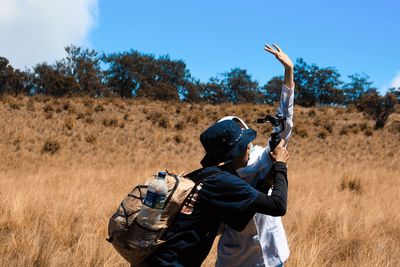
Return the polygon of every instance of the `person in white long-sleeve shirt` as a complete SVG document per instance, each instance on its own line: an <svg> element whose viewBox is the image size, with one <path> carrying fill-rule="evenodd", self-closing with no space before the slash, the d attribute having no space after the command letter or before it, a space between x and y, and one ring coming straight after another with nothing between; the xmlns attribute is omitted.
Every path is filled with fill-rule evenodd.
<svg viewBox="0 0 400 267"><path fill-rule="evenodd" d="M257 213L242 232L238 232L226 226L223 231L219 241L218 246L216 266L223 267L270 266L283 266L283 264L288 258L290 253L283 225L280 217L274 217ZM273 45L275 49L266 44L264 49L275 56L285 68L284 82L282 87L279 106L277 112L283 114L286 118L285 131L281 133L286 144L291 134L293 126L294 79L293 72L293 64L289 57L276 45ZM261 178L265 180L272 165L272 162L269 156L270 148L268 144L264 147L258 146L253 147L250 153L250 158L247 166L240 169L236 170L240 177L248 183L255 187ZM226 116L219 121L234 120L242 127L248 129L248 127L244 121L237 117L233 116Z"/></svg>

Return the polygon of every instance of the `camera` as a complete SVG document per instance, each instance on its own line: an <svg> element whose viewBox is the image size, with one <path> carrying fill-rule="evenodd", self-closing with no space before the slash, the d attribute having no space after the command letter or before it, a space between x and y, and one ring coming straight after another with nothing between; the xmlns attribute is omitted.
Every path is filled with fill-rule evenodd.
<svg viewBox="0 0 400 267"><path fill-rule="evenodd" d="M269 142L270 150L273 151L279 143L282 138L282 134L281 133L285 130L285 126L286 118L282 113L277 113L275 117L271 116L272 115L267 115L263 118L261 118L257 119L257 123L263 123L268 122L272 124L273 126L273 132L271 133L271 137Z"/></svg>

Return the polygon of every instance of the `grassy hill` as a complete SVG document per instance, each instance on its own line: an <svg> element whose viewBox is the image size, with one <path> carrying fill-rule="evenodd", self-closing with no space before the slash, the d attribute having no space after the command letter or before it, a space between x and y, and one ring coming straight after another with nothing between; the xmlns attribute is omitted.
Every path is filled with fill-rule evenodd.
<svg viewBox="0 0 400 267"><path fill-rule="evenodd" d="M236 105L226 104L217 106L185 103L168 103L136 100L75 98L57 99L45 97L0 98L0 188L0 240L3 245L0 249L0 266L127 266L124 261L105 240L108 220L119 202L134 184L142 181L158 170L165 169L188 172L198 167L204 152L199 141L199 135L206 127L225 115L238 115L259 133L255 144L264 145L267 141L272 127L254 123L258 117L274 113L275 107L264 105ZM305 108L296 106L294 118L295 127L288 147L291 158L289 164L289 208L284 220L291 252L287 266L319 266L323 265L346 266L392 266L400 264L400 217L398 210L400 196L399 185L400 112L392 114L385 128L376 132L373 128L374 122L355 110L329 107ZM204 266L214 266L215 248L208 258Z"/></svg>

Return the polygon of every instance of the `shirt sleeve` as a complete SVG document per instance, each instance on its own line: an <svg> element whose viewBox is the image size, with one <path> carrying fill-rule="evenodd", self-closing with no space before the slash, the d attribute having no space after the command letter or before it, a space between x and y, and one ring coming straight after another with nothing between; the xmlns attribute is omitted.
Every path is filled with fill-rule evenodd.
<svg viewBox="0 0 400 267"><path fill-rule="evenodd" d="M257 177L265 177L265 176L268 172L272 164L272 162L269 156L269 152L270 152L269 146L265 147L262 147L256 146L253 151L250 152L250 159L248 165L242 168L236 170L240 177L245 178L251 176L253 176L257 174Z"/></svg>
<svg viewBox="0 0 400 267"><path fill-rule="evenodd" d="M274 185L271 196L267 196L266 192L260 192L248 184L238 177L225 172L210 176L203 180L201 192L199 195L199 201L218 208L223 218L223 222L235 230L242 231L256 212L276 216L282 216L286 213L287 193L288 186L286 174L287 175L286 163L277 162L273 164L271 169L274 180Z"/></svg>
<svg viewBox="0 0 400 267"><path fill-rule="evenodd" d="M252 203L254 202L258 195L258 191L238 177L225 172L220 173L203 179L201 192L199 195L199 200L207 203L229 213L235 212L239 212L239 213L247 211Z"/></svg>
<svg viewBox="0 0 400 267"><path fill-rule="evenodd" d="M283 139L287 142L291 134L293 126L293 122L294 100L294 87L290 88L283 84L281 92L280 103L277 111L278 113L282 113L286 118L285 130L282 134Z"/></svg>
<svg viewBox="0 0 400 267"><path fill-rule="evenodd" d="M257 151L257 154L251 162L249 162L249 165L243 168L237 170L240 177L256 176L256 179L263 179L266 175L272 166L272 162L269 157L270 149L268 143L267 146L261 149L263 151ZM283 139L287 142L291 135L293 127L294 96L294 87L290 88L283 84L281 92L280 101L279 106L277 112L283 114L286 118L285 126L285 130L282 134Z"/></svg>
<svg viewBox="0 0 400 267"><path fill-rule="evenodd" d="M256 212L274 216L281 216L285 215L287 208L287 193L288 189L287 172L287 168L285 163L281 162L275 162L272 166L271 170L274 181L272 192L269 196L266 194L258 191L258 195L255 201L251 205L250 209Z"/></svg>
<svg viewBox="0 0 400 267"><path fill-rule="evenodd" d="M209 205L216 207L222 217L222 222L237 231L242 231L254 215L256 210L250 208L251 206L258 196L259 192L248 184L238 177L223 171L223 173L209 177L203 180L203 184L199 198L200 202L205 202Z"/></svg>

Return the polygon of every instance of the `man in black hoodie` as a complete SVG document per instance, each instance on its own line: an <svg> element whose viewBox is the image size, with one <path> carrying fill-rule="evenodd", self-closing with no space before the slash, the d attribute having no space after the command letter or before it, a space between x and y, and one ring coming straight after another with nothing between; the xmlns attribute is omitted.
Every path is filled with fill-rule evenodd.
<svg viewBox="0 0 400 267"><path fill-rule="evenodd" d="M271 172L274 184L272 193L269 197L265 192L259 191L242 180L235 170L246 166L249 158L250 143L256 138L256 132L251 129L242 129L234 122L230 120L217 123L208 128L201 134L200 140L207 153L201 161L203 168L188 175L197 185L179 214L162 238L166 242L146 259L145 266L188 266L193 267L200 266L207 256L211 248L221 223L225 224L239 231L243 229L256 212L276 216L282 216L286 213L287 205L287 192L288 188L286 163L289 158L289 154L283 146L283 140L270 155L273 162Z"/></svg>

